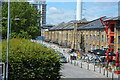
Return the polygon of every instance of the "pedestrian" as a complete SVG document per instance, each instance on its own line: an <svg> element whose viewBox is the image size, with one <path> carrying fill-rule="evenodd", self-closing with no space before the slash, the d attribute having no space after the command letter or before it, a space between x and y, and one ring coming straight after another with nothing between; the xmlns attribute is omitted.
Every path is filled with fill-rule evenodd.
<svg viewBox="0 0 120 80"><path fill-rule="evenodd" d="M70 59L73 60L73 54L70 54Z"/></svg>
<svg viewBox="0 0 120 80"><path fill-rule="evenodd" d="M78 59L81 59L81 54L78 50L77 52L77 55Z"/></svg>
<svg viewBox="0 0 120 80"><path fill-rule="evenodd" d="M77 58L77 54L74 52L73 51L74 60L78 59Z"/></svg>

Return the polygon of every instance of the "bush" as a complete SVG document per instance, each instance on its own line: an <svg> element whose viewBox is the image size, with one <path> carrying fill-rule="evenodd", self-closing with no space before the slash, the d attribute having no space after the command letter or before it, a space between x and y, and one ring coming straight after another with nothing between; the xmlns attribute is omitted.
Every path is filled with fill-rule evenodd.
<svg viewBox="0 0 120 80"><path fill-rule="evenodd" d="M60 73L59 73L61 65L60 60L60 59L54 50L49 49L45 48L45 47L33 42L27 41L29 40L21 39L13 39L11 40L10 41L10 45L9 62L9 80L26 80L30 79L43 80L59 80L60 78ZM6 55L6 41L3 41L2 44L3 45L2 47L3 59L4 62L6 58L5 53Z"/></svg>

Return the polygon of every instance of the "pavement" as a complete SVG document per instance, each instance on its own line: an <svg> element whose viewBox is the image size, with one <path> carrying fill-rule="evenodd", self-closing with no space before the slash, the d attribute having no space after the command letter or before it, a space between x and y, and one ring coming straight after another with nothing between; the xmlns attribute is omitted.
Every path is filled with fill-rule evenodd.
<svg viewBox="0 0 120 80"><path fill-rule="evenodd" d="M59 72L61 72L63 76L60 78L108 78L106 77L101 74L94 72L92 72L88 70L81 68L77 66L75 66L69 63L64 63L61 71Z"/></svg>

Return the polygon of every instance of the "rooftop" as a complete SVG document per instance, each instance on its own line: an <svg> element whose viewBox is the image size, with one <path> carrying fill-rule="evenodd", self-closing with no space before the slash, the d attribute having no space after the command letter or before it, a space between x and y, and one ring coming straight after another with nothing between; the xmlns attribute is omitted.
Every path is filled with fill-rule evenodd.
<svg viewBox="0 0 120 80"><path fill-rule="evenodd" d="M83 25L79 25L78 30L82 30L95 29L104 29L104 27L102 25L101 21L99 20L100 18L97 19L92 21L90 21L90 22L85 19L78 21L74 20L70 21L67 23L65 23L63 22L58 25L51 28L50 30L70 30L74 29L74 25L75 23L82 24L83 22ZM102 17L103 21L120 21L120 17L113 17L109 18L105 17ZM117 23L117 28L119 28L120 30L120 23ZM85 23L87 24L84 24Z"/></svg>
<svg viewBox="0 0 120 80"><path fill-rule="evenodd" d="M115 21L120 20L120 16L116 17L110 17L104 20L105 21Z"/></svg>

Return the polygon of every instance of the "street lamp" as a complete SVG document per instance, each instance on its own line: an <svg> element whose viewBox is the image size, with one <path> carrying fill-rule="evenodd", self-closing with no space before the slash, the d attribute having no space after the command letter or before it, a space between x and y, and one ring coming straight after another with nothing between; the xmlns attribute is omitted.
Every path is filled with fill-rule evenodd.
<svg viewBox="0 0 120 80"><path fill-rule="evenodd" d="M6 77L6 80L8 80L8 58L9 54L8 56L9 52L9 42L10 38L9 40L10 36L10 0L8 0L8 21L7 34L7 47L6 60L6 75L5 73Z"/></svg>
<svg viewBox="0 0 120 80"><path fill-rule="evenodd" d="M8 18L3 17L3 19L7 19L8 21L7 34L7 45L6 58L6 70L5 68L6 72L5 75L5 79L8 80L8 61L9 51L10 39L10 28L11 24L10 20L11 22L10 15L10 0L8 0ZM16 20L21 20L19 18L15 18L17 19L13 19Z"/></svg>
<svg viewBox="0 0 120 80"><path fill-rule="evenodd" d="M10 18L10 9L9 11L10 8L8 8L8 13L8 18L4 17L2 18L8 20L7 35L7 49L6 56L6 60L5 65L6 63L6 70L5 68L6 71L5 76L6 80L8 79L8 60L9 52L10 40L10 35L11 31L10 33L11 27L11 20L17 20L15 21L21 20L19 18L11 19ZM8 7L10 6L10 3L8 1Z"/></svg>

